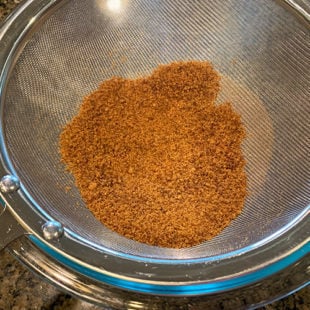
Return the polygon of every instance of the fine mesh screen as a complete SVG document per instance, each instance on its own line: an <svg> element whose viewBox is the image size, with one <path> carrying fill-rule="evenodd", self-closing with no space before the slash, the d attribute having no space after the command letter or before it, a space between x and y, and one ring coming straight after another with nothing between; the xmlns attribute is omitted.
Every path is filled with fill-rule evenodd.
<svg viewBox="0 0 310 310"><path fill-rule="evenodd" d="M129 253L147 256L192 258L220 254L251 245L271 235L291 222L306 209L309 203L309 144L310 48L309 27L278 1L263 0L243 1L239 0L215 1L72 0L66 2L33 34L18 60L10 77L5 96L4 115L4 128L5 140L11 160L23 184L40 207L80 236L98 244ZM148 246L126 239L107 229L96 220L84 205L70 175L64 171L58 150L58 141L62 126L76 114L83 97L97 87L100 82L113 76L134 77L148 74L159 64L191 59L211 61L222 76L222 91L218 102L228 99L241 114L247 131L247 138L243 146L247 164L249 193L243 213L217 237L199 246L182 250L162 249Z"/></svg>

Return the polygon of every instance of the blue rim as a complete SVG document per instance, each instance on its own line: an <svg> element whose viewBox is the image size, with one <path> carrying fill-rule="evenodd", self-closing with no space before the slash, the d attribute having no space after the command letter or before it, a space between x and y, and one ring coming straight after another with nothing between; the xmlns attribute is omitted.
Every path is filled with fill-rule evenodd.
<svg viewBox="0 0 310 310"><path fill-rule="evenodd" d="M160 285L131 281L114 277L109 275L103 274L80 265L64 256L50 247L35 236L31 234L29 237L33 243L49 255L65 266L83 275L93 279L110 285L118 288L136 292L165 295L200 295L220 292L234 289L257 282L274 274L282 270L295 263L306 255L310 253L310 243L308 242L290 255L274 263L259 270L234 278L216 282L181 285Z"/></svg>

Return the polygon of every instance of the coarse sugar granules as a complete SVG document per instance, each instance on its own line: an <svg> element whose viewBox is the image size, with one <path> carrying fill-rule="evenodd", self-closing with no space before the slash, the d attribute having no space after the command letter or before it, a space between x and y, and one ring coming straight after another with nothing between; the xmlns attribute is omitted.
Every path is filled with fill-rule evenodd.
<svg viewBox="0 0 310 310"><path fill-rule="evenodd" d="M96 91L85 97L78 113L64 128L60 138L60 150L63 161L75 178L76 184L86 205L105 226L126 237L155 246L178 248L194 246L212 238L217 235L239 215L243 207L246 195L246 186L245 161L240 146L246 134L240 117L228 102L217 105L215 101L220 88L220 77L209 62L188 61L161 65L148 77L135 79L113 78L102 83Z"/></svg>

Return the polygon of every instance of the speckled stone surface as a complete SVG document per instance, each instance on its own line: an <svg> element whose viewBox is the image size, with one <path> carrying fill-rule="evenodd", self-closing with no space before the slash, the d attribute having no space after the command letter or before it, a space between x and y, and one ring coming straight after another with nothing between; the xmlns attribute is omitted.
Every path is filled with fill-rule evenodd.
<svg viewBox="0 0 310 310"><path fill-rule="evenodd" d="M22 2L22 0L0 0L0 20L1 20L7 16L18 4Z"/></svg>
<svg viewBox="0 0 310 310"><path fill-rule="evenodd" d="M64 310L85 310L95 310L100 308L80 300L60 291L44 281L40 279L22 265L5 250L0 253L0 310L43 310L47 309ZM259 309L262 310L310 310L310 286L279 301L278 301ZM0 22L19 4L22 0L0 0Z"/></svg>

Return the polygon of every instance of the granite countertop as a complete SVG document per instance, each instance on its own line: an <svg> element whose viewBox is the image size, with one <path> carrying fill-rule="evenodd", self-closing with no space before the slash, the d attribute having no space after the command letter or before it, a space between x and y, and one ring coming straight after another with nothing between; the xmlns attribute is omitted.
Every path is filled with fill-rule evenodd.
<svg viewBox="0 0 310 310"><path fill-rule="evenodd" d="M5 250L0 253L0 310L4 310L41 309L71 309L75 310L82 309L100 309L100 308L87 303L60 291L36 276L22 265L12 256ZM310 288L309 286L285 298L259 309L274 310L272 309L291 310L306 310L310 309ZM4 19L22 0L0 0L0 21Z"/></svg>

